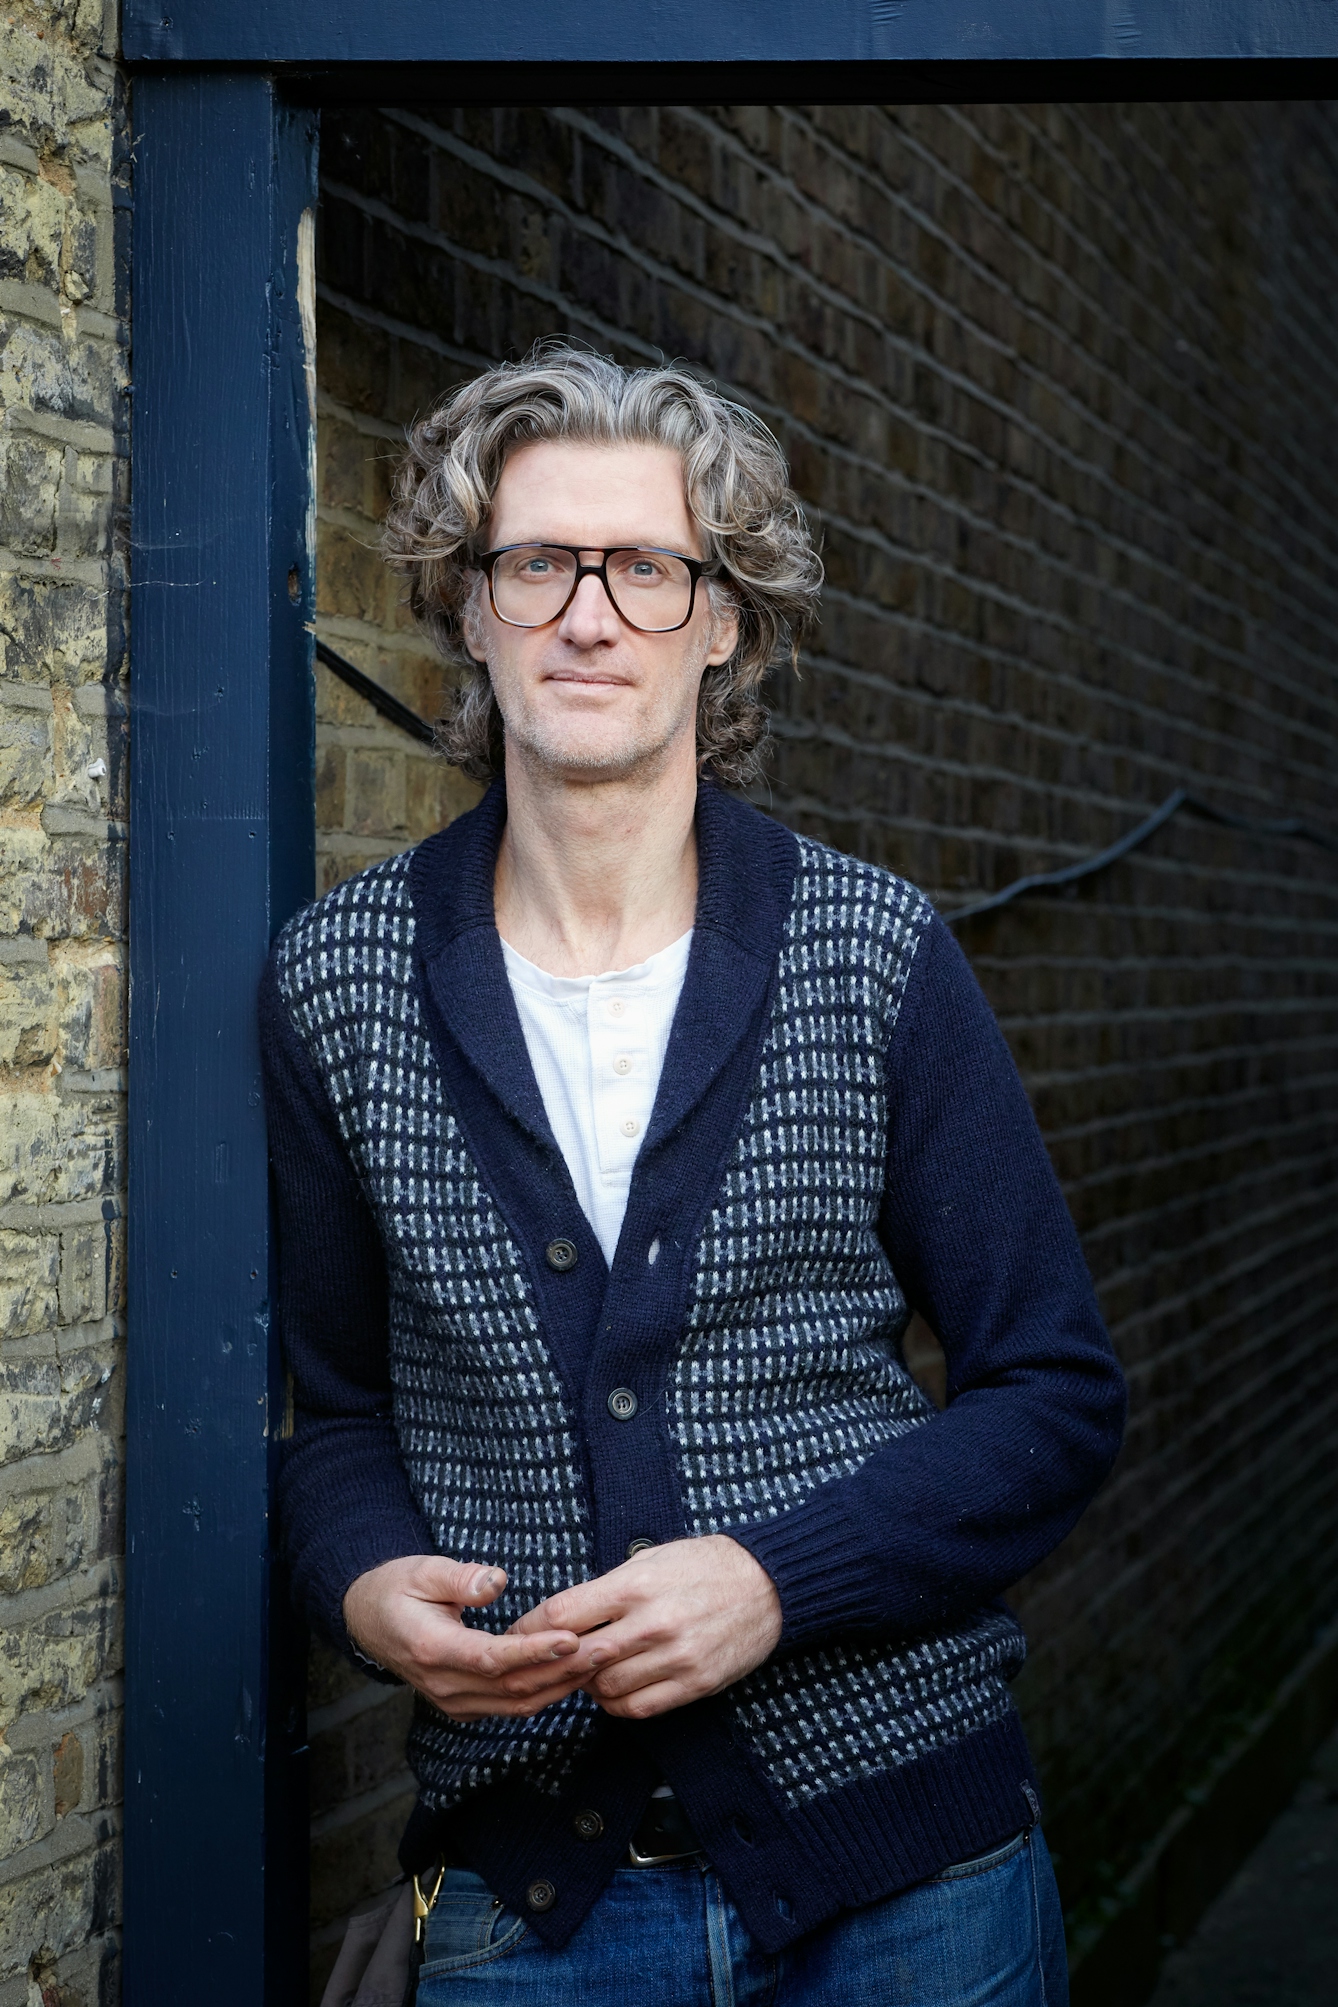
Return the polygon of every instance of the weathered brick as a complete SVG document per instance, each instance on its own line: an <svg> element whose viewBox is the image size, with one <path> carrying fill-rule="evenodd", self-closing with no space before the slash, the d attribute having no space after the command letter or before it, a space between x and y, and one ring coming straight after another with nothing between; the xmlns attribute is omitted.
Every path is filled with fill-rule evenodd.
<svg viewBox="0 0 1338 2007"><path fill-rule="evenodd" d="M40 1973L47 1991L41 2007L66 2006L61 1994L68 1973L95 1968L115 1946L98 1944L104 1933L120 1921L120 1865L117 1838L89 1823L84 1846L77 1852L63 1853L0 1886L0 1975ZM88 2007L98 1995L85 1996Z"/></svg>
<svg viewBox="0 0 1338 2007"><path fill-rule="evenodd" d="M108 604L105 594L77 581L0 571L0 674L46 686L57 680L72 682L98 678L106 672L109 652ZM112 639L119 650L119 635L113 631Z"/></svg>
<svg viewBox="0 0 1338 2007"><path fill-rule="evenodd" d="M0 1740L0 1858L7 1858L37 1837L43 1826L43 1792L39 1765L31 1755L13 1753Z"/></svg>
<svg viewBox="0 0 1338 2007"><path fill-rule="evenodd" d="M344 746L326 743L318 748L315 783L316 814L317 826L323 829L345 828L345 798L346 750Z"/></svg>
<svg viewBox="0 0 1338 2007"><path fill-rule="evenodd" d="M38 436L11 433L0 450L0 541L22 555L46 556L54 550L57 539L57 512L61 497L64 457L64 449Z"/></svg>
<svg viewBox="0 0 1338 2007"><path fill-rule="evenodd" d="M0 1499L0 1594L9 1595L44 1585L53 1575L56 1509L50 1493L36 1492L14 1494Z"/></svg>
<svg viewBox="0 0 1338 2007"><path fill-rule="evenodd" d="M59 281L60 254L66 219L66 198L39 175L6 165L0 167L0 274L6 277L56 285Z"/></svg>
<svg viewBox="0 0 1338 2007"><path fill-rule="evenodd" d="M347 827L356 835L399 833L406 830L405 807L405 755L401 749L372 750L359 747L350 750L347 766Z"/></svg>
<svg viewBox="0 0 1338 2007"><path fill-rule="evenodd" d="M107 1313L111 1250L108 1224L71 1228L60 1236L60 1313L62 1322L68 1324L99 1321Z"/></svg>
<svg viewBox="0 0 1338 2007"><path fill-rule="evenodd" d="M0 1336L13 1337L50 1329L59 1319L60 1241L56 1234L0 1229Z"/></svg>
<svg viewBox="0 0 1338 2007"><path fill-rule="evenodd" d="M113 1094L62 1098L48 1081L44 1092L0 1094L0 1204L19 1199L49 1203L78 1201L110 1195L122 1182L123 1124L119 1098Z"/></svg>
<svg viewBox="0 0 1338 2007"><path fill-rule="evenodd" d="M0 692L0 808L25 809L50 797L54 783L52 752L52 721L49 711L6 702Z"/></svg>
<svg viewBox="0 0 1338 2007"><path fill-rule="evenodd" d="M54 1751L52 1761L54 1810L58 1818L79 1807L84 1791L84 1746L80 1736L70 1729L61 1738Z"/></svg>
<svg viewBox="0 0 1338 2007"><path fill-rule="evenodd" d="M311 1803L314 1816L367 1792L377 1790L389 1779L403 1774L405 1745L412 1714L412 1697L407 1690L383 1692L377 1696L377 1703L323 1731L313 1730L311 1740Z"/></svg>
<svg viewBox="0 0 1338 2007"><path fill-rule="evenodd" d="M99 1596L91 1601L70 1607L56 1607L33 1619L18 1619L0 1635L0 1706L7 1720L19 1715L65 1709L83 1697L97 1681L120 1668L122 1649L122 1623L119 1602Z"/></svg>
<svg viewBox="0 0 1338 2007"><path fill-rule="evenodd" d="M416 836L426 835L445 825L474 805L481 795L480 787L437 758L410 759L406 765L406 821L408 829Z"/></svg>
<svg viewBox="0 0 1338 2007"><path fill-rule="evenodd" d="M56 1357L8 1361L0 1365L0 1464L35 1452L66 1448L97 1422L114 1369L111 1359L99 1351L61 1350Z"/></svg>
<svg viewBox="0 0 1338 2007"><path fill-rule="evenodd" d="M54 1000L59 1013L59 1051L63 1064L87 1070L110 1070L124 1063L126 986L124 965L117 947L111 942L95 939L76 943L60 943L53 948Z"/></svg>

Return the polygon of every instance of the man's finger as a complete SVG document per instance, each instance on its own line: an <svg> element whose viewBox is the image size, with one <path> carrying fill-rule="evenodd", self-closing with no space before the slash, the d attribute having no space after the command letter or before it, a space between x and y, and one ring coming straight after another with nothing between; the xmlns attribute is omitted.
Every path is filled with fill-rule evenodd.
<svg viewBox="0 0 1338 2007"><path fill-rule="evenodd" d="M636 1690L682 1676L684 1667L680 1657L653 1647L628 1654L616 1661L606 1664L586 1681L587 1689L595 1699L601 1702L622 1697Z"/></svg>
<svg viewBox="0 0 1338 2007"><path fill-rule="evenodd" d="M563 1676L571 1675L583 1679L599 1668L630 1652L647 1648L645 1639L629 1622L603 1626L577 1638L578 1651L563 1668ZM513 1630L505 1634L506 1639L515 1644L530 1642L530 1637ZM569 1637L576 1634L565 1632L532 1634L535 1640L549 1636ZM542 1655L528 1663L541 1667L543 1660ZM527 1668L518 1668L509 1678L516 1677Z"/></svg>
<svg viewBox="0 0 1338 2007"><path fill-rule="evenodd" d="M589 1675L578 1673L573 1676L554 1666L550 1677L545 1677L540 1670L530 1674L524 1683L517 1675L503 1684L492 1687L493 1705L500 1707L514 1705L534 1711L553 1705L585 1685Z"/></svg>
<svg viewBox="0 0 1338 2007"><path fill-rule="evenodd" d="M419 1560L407 1585L408 1593L427 1601L481 1608L493 1603L506 1587L506 1571L492 1565L460 1561L441 1556L424 1556Z"/></svg>
<svg viewBox="0 0 1338 2007"><path fill-rule="evenodd" d="M530 1694L511 1694L489 1680L472 1680L466 1675L457 1675L450 1679L425 1682L419 1690L437 1708L450 1715L465 1713L477 1717L533 1714L565 1698L581 1685L580 1679L560 1678Z"/></svg>
<svg viewBox="0 0 1338 2007"><path fill-rule="evenodd" d="M466 1630L464 1634L470 1647L460 1662L464 1669L473 1670L486 1678L500 1680L507 1674L524 1667L550 1665L569 1659L580 1649L580 1638L568 1631L547 1631L524 1637L498 1636Z"/></svg>
<svg viewBox="0 0 1338 2007"><path fill-rule="evenodd" d="M570 1632L545 1632L519 1639L466 1628L458 1619L443 1611L424 1614L413 1628L401 1657L414 1683L423 1688L428 1682L455 1674L495 1680L519 1666L539 1664L568 1659L578 1650L580 1640Z"/></svg>
<svg viewBox="0 0 1338 2007"><path fill-rule="evenodd" d="M512 1633L521 1634L548 1629L559 1629L585 1633L624 1614L627 1606L627 1585L608 1576L572 1586L547 1599L517 1619L510 1627Z"/></svg>
<svg viewBox="0 0 1338 2007"><path fill-rule="evenodd" d="M651 1718L680 1707L701 1696L676 1680L666 1680L637 1690L606 1702L595 1692L594 1697L604 1712L615 1718L639 1720Z"/></svg>
<svg viewBox="0 0 1338 2007"><path fill-rule="evenodd" d="M510 1670L498 1682L502 1692L510 1697L529 1698L547 1690L556 1694L559 1687L569 1691L588 1683L594 1672L583 1651L555 1663L548 1661Z"/></svg>

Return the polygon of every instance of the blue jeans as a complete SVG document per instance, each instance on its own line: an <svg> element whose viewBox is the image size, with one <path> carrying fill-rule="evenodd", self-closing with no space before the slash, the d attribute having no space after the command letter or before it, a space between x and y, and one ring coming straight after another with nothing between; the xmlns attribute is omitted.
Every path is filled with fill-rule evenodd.
<svg viewBox="0 0 1338 2007"><path fill-rule="evenodd" d="M469 1871L448 1870L430 1919L418 2007L451 2007L473 1998L487 2007L1068 2007L1068 1982L1061 1914L1051 1864L1039 1828L891 1898L839 1917L774 1956L757 1950L714 1872L701 1856L661 1868L620 1870L565 1948L550 1950Z"/></svg>

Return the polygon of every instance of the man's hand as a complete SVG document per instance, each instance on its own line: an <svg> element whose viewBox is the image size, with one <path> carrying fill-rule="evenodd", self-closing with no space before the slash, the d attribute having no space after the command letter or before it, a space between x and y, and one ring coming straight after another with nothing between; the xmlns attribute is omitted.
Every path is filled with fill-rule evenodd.
<svg viewBox="0 0 1338 2007"><path fill-rule="evenodd" d="M510 1638L538 1641L582 1633L582 1650L573 1665L588 1664L596 1674L579 1681L610 1715L639 1720L660 1714L721 1690L769 1658L782 1632L782 1615L775 1587L758 1562L739 1544L723 1534L676 1541L647 1550L602 1577L566 1589L527 1612L511 1627ZM526 1668L505 1673L502 1690L521 1698L530 1695L541 1675Z"/></svg>
<svg viewBox="0 0 1338 2007"><path fill-rule="evenodd" d="M570 1628L532 1624L525 1635L502 1637L463 1625L463 1609L491 1605L507 1585L504 1571L434 1556L396 1558L357 1577L346 1593L342 1609L349 1633L364 1654L398 1675L451 1718L465 1720L491 1715L527 1717L573 1690L589 1677L590 1664L577 1635ZM503 1686L504 1677L525 1668L532 1691L519 1696Z"/></svg>

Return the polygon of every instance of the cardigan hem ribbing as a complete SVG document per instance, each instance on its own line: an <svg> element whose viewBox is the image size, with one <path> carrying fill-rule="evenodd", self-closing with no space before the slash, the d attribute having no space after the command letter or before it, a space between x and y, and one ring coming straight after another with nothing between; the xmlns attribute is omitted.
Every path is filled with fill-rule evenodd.
<svg viewBox="0 0 1338 2007"><path fill-rule="evenodd" d="M771 1804L769 1822L740 1810L736 1764L728 1761L689 1789L672 1779L700 1841L760 1949L773 1954L843 1911L883 1900L992 1848L1035 1822L1027 1790L1039 1795L1039 1786L1017 1713L1011 1709L1002 1720L918 1759L792 1805ZM625 1864L628 1841L659 1774L631 1724L609 1721L555 1796L515 1784L497 1785L450 1808L439 1809L423 1794L401 1844L400 1861L407 1874L429 1867L445 1845L460 1855L545 1944L558 1949L572 1937L614 1872ZM594 1810L604 1827L595 1842L571 1847L574 1817ZM556 1893L551 1909L535 1914L526 1893L537 1877L548 1881Z"/></svg>

